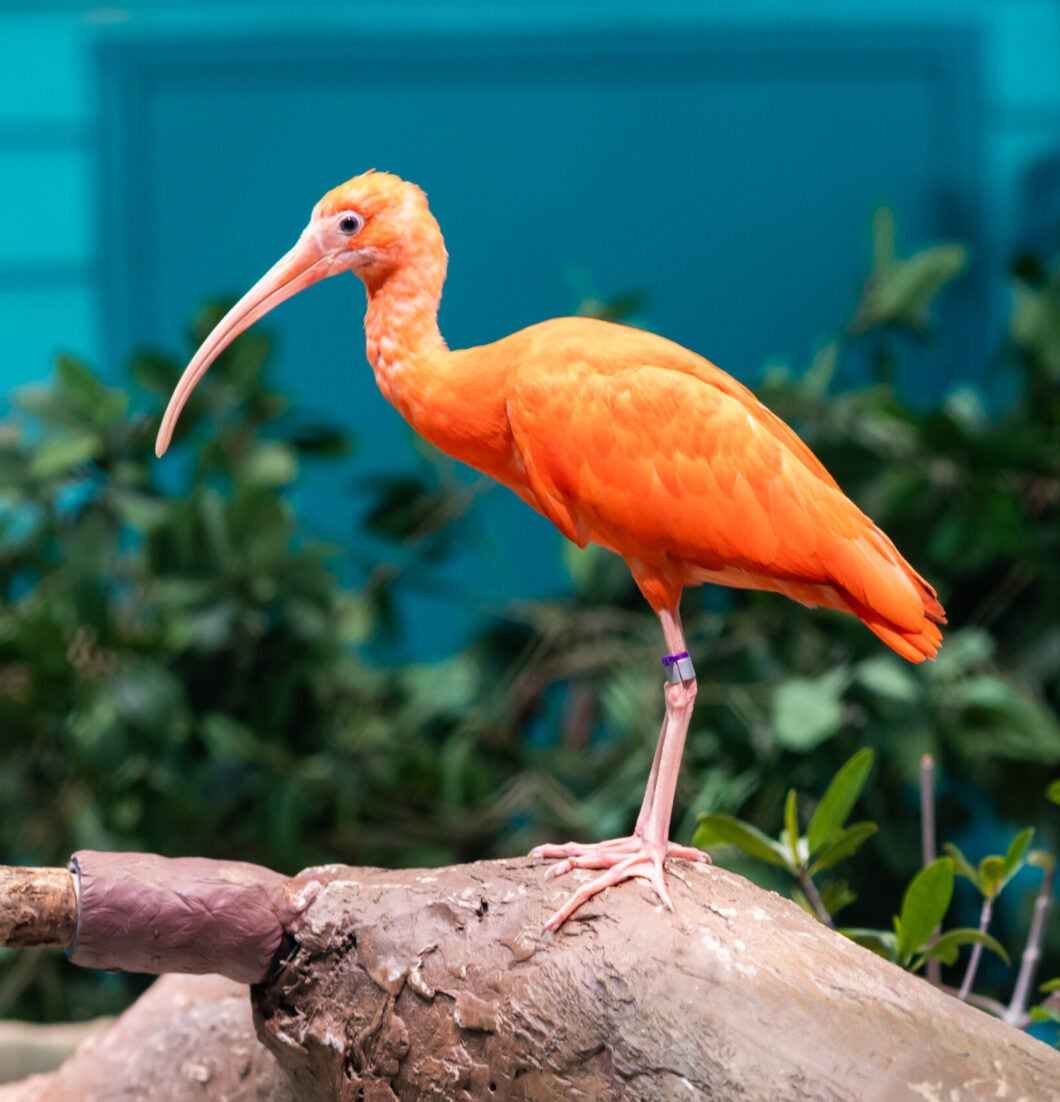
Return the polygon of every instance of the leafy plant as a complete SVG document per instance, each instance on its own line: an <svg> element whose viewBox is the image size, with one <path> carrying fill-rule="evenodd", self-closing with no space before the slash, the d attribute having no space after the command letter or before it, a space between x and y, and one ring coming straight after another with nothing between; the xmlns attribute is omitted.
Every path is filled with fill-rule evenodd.
<svg viewBox="0 0 1060 1102"><path fill-rule="evenodd" d="M950 965L956 962L959 949L971 943L973 951L988 947L1008 964L1008 956L1003 947L985 931L966 928L955 928L939 934L938 929L949 909L954 887L954 861L943 856L922 869L913 877L903 896L899 914L893 918L893 932L884 930L848 929L841 931L853 940L913 973L919 971L928 960L936 959Z"/></svg>
<svg viewBox="0 0 1060 1102"><path fill-rule="evenodd" d="M4 734L4 769L0 773L0 861L23 864L62 864L76 848L137 849L243 858L288 871L338 858L361 863L427 863L458 860L489 830L465 812L467 803L496 793L513 771L503 752L487 765L455 755L447 737L471 697L486 696L487 665L457 658L445 669L412 667L392 674L363 662L358 650L381 627L386 613L376 576L340 582L338 571L354 574L342 549L306 536L286 495L304 464L343 458L352 448L342 431L291 416L285 399L264 381L268 341L252 333L232 347L194 396L170 461L159 465L152 452L157 410L179 376L177 365L155 354L135 358L128 387L111 387L71 356L58 359L52 381L21 390L0 430L0 726ZM0 983L0 1011L67 1017L118 1008L137 981L78 974L59 983L58 960L39 953L21 958ZM219 314L210 309L197 322L192 339L201 341ZM196 439L196 422L209 415L210 439Z"/></svg>
<svg viewBox="0 0 1060 1102"><path fill-rule="evenodd" d="M778 839L769 838L752 824L726 814L703 814L692 843L704 849L722 843L734 844L748 856L785 868L797 880L802 892L800 901L825 924L832 925L832 915L855 897L843 882L832 883L822 894L814 881L816 874L833 868L852 854L879 829L874 822L860 822L847 826L846 821L866 782L874 756L870 749L862 749L844 764L829 785L810 818L805 835L800 834L798 822L798 797L795 789L789 789L785 803L784 827Z"/></svg>
<svg viewBox="0 0 1060 1102"><path fill-rule="evenodd" d="M1002 890L1026 863L1026 855L1034 834L1033 828L1026 828L1017 834L1004 855L990 855L982 859L977 868L971 865L957 846L948 842L945 848L952 858L957 873L971 881L983 897L978 933L985 935L989 925L995 903ZM960 991L959 996L963 1001L970 994L980 959L982 946L985 942L980 941L974 946Z"/></svg>
<svg viewBox="0 0 1060 1102"><path fill-rule="evenodd" d="M1050 1023L1054 1025L1060 1025L1060 976L1042 984L1038 989L1048 997L1040 1004L1032 1008L1030 1012L1030 1019L1037 1023ZM1060 1048L1060 1034L1055 1045Z"/></svg>

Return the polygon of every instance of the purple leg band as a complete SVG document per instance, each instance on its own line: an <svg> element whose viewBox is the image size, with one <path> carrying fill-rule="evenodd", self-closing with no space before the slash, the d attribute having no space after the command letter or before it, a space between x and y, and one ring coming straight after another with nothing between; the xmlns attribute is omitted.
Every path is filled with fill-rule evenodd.
<svg viewBox="0 0 1060 1102"><path fill-rule="evenodd" d="M688 651L683 651L678 653L663 656L661 661L665 671L667 682L673 684L688 681L695 679L695 670Z"/></svg>

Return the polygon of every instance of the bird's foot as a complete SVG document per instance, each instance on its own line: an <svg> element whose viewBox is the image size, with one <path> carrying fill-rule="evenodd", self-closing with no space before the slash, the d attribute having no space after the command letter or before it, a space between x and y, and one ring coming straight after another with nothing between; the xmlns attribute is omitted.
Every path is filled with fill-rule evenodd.
<svg viewBox="0 0 1060 1102"><path fill-rule="evenodd" d="M547 930L556 930L585 902L605 889L631 879L640 879L647 882L667 909L672 910L673 906L664 882L664 861L669 858L700 862L709 861L708 855L701 850L668 842L660 846L635 834L630 837L595 843L544 844L531 851L530 857L556 861L545 874L551 879L577 868L603 871L602 875L581 886L545 924Z"/></svg>

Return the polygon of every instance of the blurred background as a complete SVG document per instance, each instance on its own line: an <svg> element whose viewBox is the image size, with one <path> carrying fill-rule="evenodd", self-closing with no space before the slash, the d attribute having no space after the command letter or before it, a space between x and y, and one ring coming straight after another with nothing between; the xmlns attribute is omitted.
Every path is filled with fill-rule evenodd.
<svg viewBox="0 0 1060 1102"><path fill-rule="evenodd" d="M775 833L791 783L811 802L858 745L878 753L862 813L881 829L850 871L842 922L886 927L920 858L915 785L923 752L939 760L939 832L977 859L1034 824L1037 845L1055 851L1056 815L1044 792L1060 766L1060 585L1057 581L1060 402L1060 3L1053 0L698 1L214 3L0 4L0 391L0 862L54 864L82 845L245 858L290 872L314 862L428 864L522 852L540 840L618 834L634 820L658 729L657 627L616 561L567 548L547 521L422 445L379 395L363 357L361 285L333 279L286 304L217 363L164 463L150 455L161 400L223 303L241 293L292 244L323 191L372 166L425 187L452 257L440 325L452 348L484 343L545 317L582 311L646 326L695 349L749 384L798 427L847 489L937 586L952 623L943 655L930 670L907 668L858 625L762 595L701 592L686 608L703 682L674 829L686 842L704 812L738 813ZM0 958L0 1014L76 1018L125 1005L136 981L71 973L55 955ZM1016 955L1042 872L1026 870L995 919ZM955 905L974 926L978 897L965 883ZM986 978L1000 998L1012 974L999 964ZM1059 971L1054 928L1042 979Z"/></svg>

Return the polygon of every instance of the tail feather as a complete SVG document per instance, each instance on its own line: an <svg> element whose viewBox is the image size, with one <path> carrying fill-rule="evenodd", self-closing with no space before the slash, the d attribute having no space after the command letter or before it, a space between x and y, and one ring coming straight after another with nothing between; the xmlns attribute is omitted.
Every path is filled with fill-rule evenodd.
<svg viewBox="0 0 1060 1102"><path fill-rule="evenodd" d="M836 540L831 549L830 564L833 568L840 603L897 653L915 664L935 657L943 641L939 625L946 623L946 615L934 588L907 562L887 536L870 521L861 538Z"/></svg>
<svg viewBox="0 0 1060 1102"><path fill-rule="evenodd" d="M920 593L924 610L924 620L917 629L907 630L883 619L874 609L864 606L847 595L847 609L899 655L914 663L919 663L926 659L934 659L942 643L942 633L939 626L947 622L945 612L932 587L910 568L910 580L916 584Z"/></svg>
<svg viewBox="0 0 1060 1102"><path fill-rule="evenodd" d="M899 655L913 663L919 663L927 659L934 659L942 643L942 634L936 622L927 619L920 633L902 632L889 625L862 618L866 626Z"/></svg>

